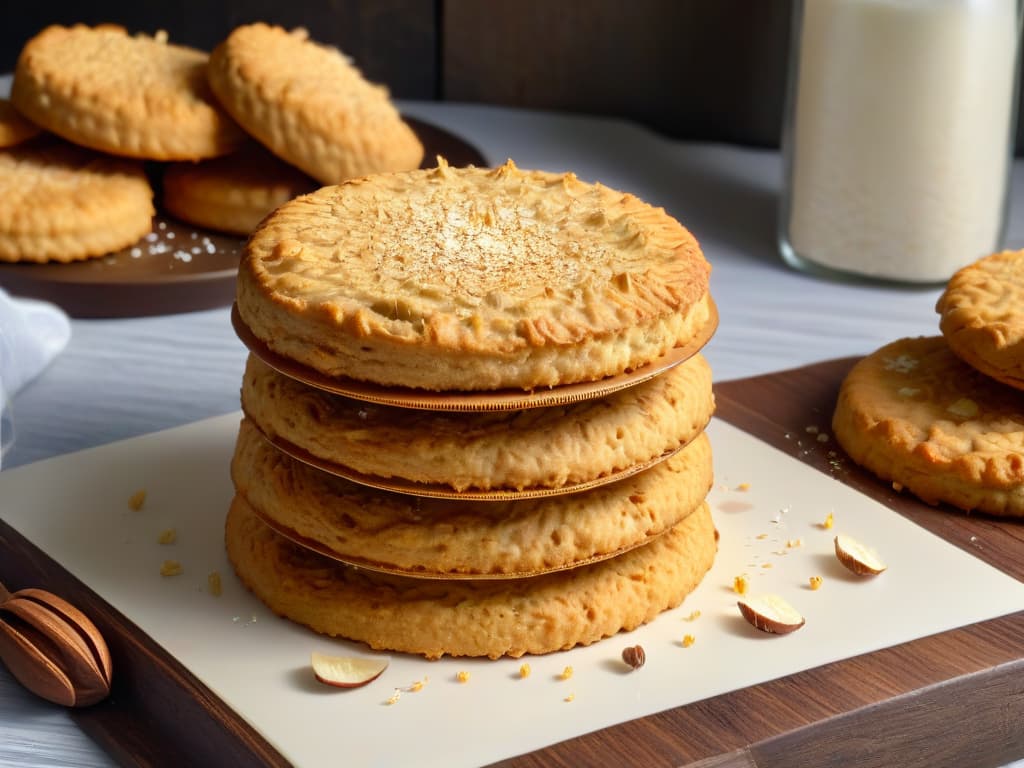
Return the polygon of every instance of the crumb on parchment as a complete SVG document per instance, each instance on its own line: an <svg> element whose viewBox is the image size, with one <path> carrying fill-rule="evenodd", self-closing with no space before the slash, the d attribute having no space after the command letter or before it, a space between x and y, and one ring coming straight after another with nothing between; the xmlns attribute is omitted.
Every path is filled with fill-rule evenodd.
<svg viewBox="0 0 1024 768"><path fill-rule="evenodd" d="M143 507L145 503L147 494L145 489L140 489L136 491L129 497L128 502L129 508L134 511L140 511Z"/></svg>

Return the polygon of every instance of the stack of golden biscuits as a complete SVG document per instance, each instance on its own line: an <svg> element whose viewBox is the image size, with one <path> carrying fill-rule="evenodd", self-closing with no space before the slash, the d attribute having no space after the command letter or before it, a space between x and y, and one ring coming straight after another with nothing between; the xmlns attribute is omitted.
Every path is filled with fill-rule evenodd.
<svg viewBox="0 0 1024 768"><path fill-rule="evenodd" d="M984 257L953 274L937 303L941 336L899 339L860 360L847 375L840 391L832 425L837 438L851 458L900 490L905 488L929 504L945 503L963 510L1017 518L1024 517L1024 352L1024 251L1005 251Z"/></svg>
<svg viewBox="0 0 1024 768"><path fill-rule="evenodd" d="M263 222L247 243L240 268L234 322L251 351L242 386L243 419L231 468L236 492L225 527L229 557L243 582L275 612L324 633L423 656L517 656L566 649L636 627L684 601L712 564L718 540L705 498L712 484L711 449L704 431L714 409L710 368L697 351L717 326L708 286L709 267L691 233L663 211L623 193L564 174L520 170L510 162L496 169L450 168L442 161L433 169L367 176L309 194L283 205Z"/></svg>
<svg viewBox="0 0 1024 768"><path fill-rule="evenodd" d="M258 23L236 28L212 54L169 43L164 35L132 35L116 26L50 26L27 42L18 59L9 101L0 100L0 262L67 262L99 256L132 246L152 231L154 189L143 163L162 181L162 208L186 223L247 236L264 216L280 204L320 185L375 172L407 170L420 167L423 145L395 109L385 88L369 83L339 51L313 43L304 33Z"/></svg>

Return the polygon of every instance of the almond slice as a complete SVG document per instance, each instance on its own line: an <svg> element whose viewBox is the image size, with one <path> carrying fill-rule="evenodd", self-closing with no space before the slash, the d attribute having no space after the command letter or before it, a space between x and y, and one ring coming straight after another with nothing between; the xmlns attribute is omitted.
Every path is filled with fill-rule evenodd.
<svg viewBox="0 0 1024 768"><path fill-rule="evenodd" d="M835 537L834 542L836 558L850 571L859 575L877 575L888 568L875 551L846 535L840 534Z"/></svg>
<svg viewBox="0 0 1024 768"><path fill-rule="evenodd" d="M332 656L314 651L311 655L311 664L317 680L325 684L341 688L355 688L363 686L371 682L381 675L390 663L388 659L336 656Z"/></svg>
<svg viewBox="0 0 1024 768"><path fill-rule="evenodd" d="M804 625L805 621L802 615L780 596L773 594L745 597L737 602L740 612L747 621L756 628L765 632L777 634L785 634L795 631Z"/></svg>

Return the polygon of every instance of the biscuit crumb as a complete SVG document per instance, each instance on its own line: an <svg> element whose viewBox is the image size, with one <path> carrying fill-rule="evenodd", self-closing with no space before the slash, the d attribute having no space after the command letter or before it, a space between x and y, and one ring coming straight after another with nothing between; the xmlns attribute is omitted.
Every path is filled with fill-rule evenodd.
<svg viewBox="0 0 1024 768"><path fill-rule="evenodd" d="M821 527L826 530L833 528L834 524L834 516L832 512L829 512L825 519L821 524Z"/></svg>
<svg viewBox="0 0 1024 768"><path fill-rule="evenodd" d="M773 567L773 564L770 562L764 562L766 563L762 563L760 567L763 569L769 569Z"/></svg>
<svg viewBox="0 0 1024 768"><path fill-rule="evenodd" d="M145 489L141 489L134 492L128 499L128 504L131 510L135 511L139 511L143 508L147 494Z"/></svg>
<svg viewBox="0 0 1024 768"><path fill-rule="evenodd" d="M735 593L742 595L746 594L749 586L746 576L742 575L734 576L733 589Z"/></svg>
<svg viewBox="0 0 1024 768"><path fill-rule="evenodd" d="M750 484L746 482L742 482L736 486L736 491L745 492L750 491Z"/></svg>
<svg viewBox="0 0 1024 768"><path fill-rule="evenodd" d="M467 683L470 678L469 672L464 670L460 670L456 675L456 680L460 683Z"/></svg>
<svg viewBox="0 0 1024 768"><path fill-rule="evenodd" d="M565 680L570 679L573 675L573 666L566 666L560 674L558 679Z"/></svg>
<svg viewBox="0 0 1024 768"><path fill-rule="evenodd" d="M893 490L897 492L901 492L904 488L903 484L893 480L892 485Z"/></svg>
<svg viewBox="0 0 1024 768"><path fill-rule="evenodd" d="M161 566L160 571L160 575L164 577L170 577L180 575L184 571L182 565L176 560L165 560Z"/></svg>
<svg viewBox="0 0 1024 768"><path fill-rule="evenodd" d="M159 534L158 541L160 545L167 545L174 544L177 539L177 531L173 528L169 528L164 530Z"/></svg>
<svg viewBox="0 0 1024 768"><path fill-rule="evenodd" d="M761 533L756 536L756 539L761 540L767 539L769 534L765 533Z"/></svg>
<svg viewBox="0 0 1024 768"><path fill-rule="evenodd" d="M426 678L423 681L419 680L415 681L409 686L408 690L411 692L416 692L420 691L424 687Z"/></svg>
<svg viewBox="0 0 1024 768"><path fill-rule="evenodd" d="M532 670L528 663L525 663L520 666L519 671L519 676L522 680L530 676Z"/></svg>
<svg viewBox="0 0 1024 768"><path fill-rule="evenodd" d="M575 697L575 692L572 692L564 698L565 703L566 702L570 702L574 701Z"/></svg>
<svg viewBox="0 0 1024 768"><path fill-rule="evenodd" d="M396 704L399 700L401 696L401 691L399 688L395 688L391 696L387 699L385 703L390 706Z"/></svg>
<svg viewBox="0 0 1024 768"><path fill-rule="evenodd" d="M698 609L691 612L685 619L687 621L694 621L701 617L701 611Z"/></svg>
<svg viewBox="0 0 1024 768"><path fill-rule="evenodd" d="M821 587L823 580L821 576L811 576L809 579L809 585L810 589L816 591Z"/></svg>
<svg viewBox="0 0 1024 768"><path fill-rule="evenodd" d="M695 639L694 635L690 634L685 634L681 642L682 647L687 648L691 647L695 643Z"/></svg>
<svg viewBox="0 0 1024 768"><path fill-rule="evenodd" d="M830 438L827 433L818 433L816 440L820 443L824 443L828 442Z"/></svg>
<svg viewBox="0 0 1024 768"><path fill-rule="evenodd" d="M208 590L211 595L219 597L222 593L222 581L219 571L214 571L208 574L207 581Z"/></svg>
<svg viewBox="0 0 1024 768"><path fill-rule="evenodd" d="M802 547L803 543L801 538L797 538L795 539L791 539L787 540L786 545L787 548L797 548Z"/></svg>
<svg viewBox="0 0 1024 768"><path fill-rule="evenodd" d="M819 427L814 425L810 425L805 427L805 431L809 434L819 434Z"/></svg>

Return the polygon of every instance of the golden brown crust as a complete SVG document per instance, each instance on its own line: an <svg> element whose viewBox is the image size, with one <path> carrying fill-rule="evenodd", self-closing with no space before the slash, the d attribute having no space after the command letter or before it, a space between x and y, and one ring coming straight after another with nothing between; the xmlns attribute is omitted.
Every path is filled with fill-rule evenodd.
<svg viewBox="0 0 1024 768"><path fill-rule="evenodd" d="M940 328L950 347L961 359L982 372L1017 389L1024 389L1024 251L1005 251L985 257L958 271L950 280L936 307L940 315Z"/></svg>
<svg viewBox="0 0 1024 768"><path fill-rule="evenodd" d="M65 262L104 254L131 245L151 230L153 210L151 189L141 164L98 154L46 135L0 152L0 261Z"/></svg>
<svg viewBox="0 0 1024 768"><path fill-rule="evenodd" d="M690 441L705 428L714 410L710 367L700 355L641 385L601 398L570 405L511 412L470 413L417 411L363 402L318 390L282 375L250 355L242 384L242 407L263 433L289 442L316 457L366 475L450 486L457 491L502 489L553 488L588 482L654 459Z"/></svg>
<svg viewBox="0 0 1024 768"><path fill-rule="evenodd" d="M509 387L525 389L594 380L642 366L691 339L709 322L708 266L694 237L670 216L630 195L578 181L573 175L519 170L510 162L496 170L439 168L374 176L323 189L282 206L260 226L247 245L240 267L237 300L241 320L273 351L328 375L431 390L489 390Z"/></svg>
<svg viewBox="0 0 1024 768"><path fill-rule="evenodd" d="M843 382L833 420L834 435L852 459L886 480L902 485L930 504L944 502L966 510L976 510L1004 516L1024 516L1024 405L1019 392L983 375L954 356L942 337L901 339L860 360Z"/></svg>
<svg viewBox="0 0 1024 768"><path fill-rule="evenodd" d="M284 455L268 444L248 421L242 422L231 470L236 490L258 513L276 524L345 558L410 573L503 575L553 570L608 556L658 537L701 504L712 484L711 448L707 436L701 435L676 455L649 470L611 484L581 493L504 502L426 499L374 490L314 469Z"/></svg>
<svg viewBox="0 0 1024 768"><path fill-rule="evenodd" d="M54 24L27 42L19 57L12 86L11 100L21 113L39 125L75 143L116 155L157 160L195 160L228 153L241 144L245 135L216 102L205 79L208 54L144 35L129 36L124 29L112 25L63 27Z"/></svg>
<svg viewBox="0 0 1024 768"><path fill-rule="evenodd" d="M9 100L0 97L0 148L7 148L23 142L39 134L41 129L36 125L25 118L15 109Z"/></svg>
<svg viewBox="0 0 1024 768"><path fill-rule="evenodd" d="M712 564L716 550L715 530L706 504L659 539L616 558L570 570L524 579L455 582L384 575L342 565L283 540L261 523L237 496L225 522L228 556L241 579L271 610L318 632L364 642L372 648L420 654L432 659L446 655L499 657L547 653L587 644L653 620L659 613L679 605L698 584Z"/></svg>
<svg viewBox="0 0 1024 768"><path fill-rule="evenodd" d="M287 201L316 189L315 182L297 169L287 164L254 143L250 143L240 150L225 156L197 163L175 163L166 168L163 178L163 206L169 213L182 220L198 226L234 234L249 235L268 214Z"/></svg>
<svg viewBox="0 0 1024 768"><path fill-rule="evenodd" d="M209 82L223 105L247 131L278 156L328 185L371 173L406 170L418 168L423 158L423 145L395 109L385 88L368 83L338 50L310 42L303 30L287 31L279 27L259 23L237 27L212 53L208 72Z"/></svg>

